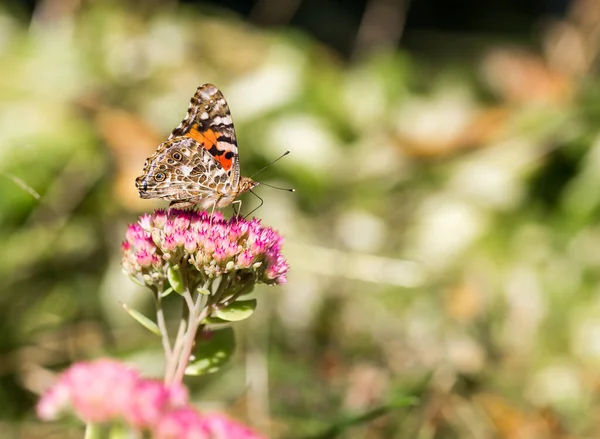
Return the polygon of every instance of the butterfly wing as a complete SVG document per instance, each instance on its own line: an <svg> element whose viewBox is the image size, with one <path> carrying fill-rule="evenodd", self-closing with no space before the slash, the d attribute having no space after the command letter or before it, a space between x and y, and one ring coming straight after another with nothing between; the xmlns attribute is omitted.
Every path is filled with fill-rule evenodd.
<svg viewBox="0 0 600 439"><path fill-rule="evenodd" d="M161 198L171 201L180 202L180 207L198 204L205 208L212 205L223 196L218 190L228 185L229 176L220 163L205 149L204 145L189 137L175 137L161 144L156 151L146 162L142 175L136 179L136 185L141 198Z"/></svg>
<svg viewBox="0 0 600 439"><path fill-rule="evenodd" d="M213 84L204 84L198 88L191 100L186 116L170 135L169 140L181 137L185 137L195 140L203 148L220 164L223 171L227 174L228 180L233 188L237 188L240 180L238 148L233 123L228 105L222 93Z"/></svg>

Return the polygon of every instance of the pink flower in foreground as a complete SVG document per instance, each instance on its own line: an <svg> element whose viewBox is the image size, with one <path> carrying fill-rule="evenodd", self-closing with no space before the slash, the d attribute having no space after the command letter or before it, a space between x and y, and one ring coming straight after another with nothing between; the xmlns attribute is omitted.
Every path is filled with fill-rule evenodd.
<svg viewBox="0 0 600 439"><path fill-rule="evenodd" d="M38 416L44 420L54 420L65 412L72 412L85 422L100 423L112 421L118 419L124 419L134 426L150 426L156 423L162 414L173 407L181 406L187 404L187 392L180 388L165 388L161 382L142 379L136 371L121 363L110 359L101 359L91 362L83 362L75 364L61 375L57 383L44 394L37 405Z"/></svg>
<svg viewBox="0 0 600 439"><path fill-rule="evenodd" d="M262 437L246 426L238 423L232 420L226 416L221 414L214 413L205 415L204 420L204 424L209 431L211 439L261 439Z"/></svg>
<svg viewBox="0 0 600 439"><path fill-rule="evenodd" d="M220 212L214 212L213 216L204 211L183 211L172 209L167 212L159 209L151 215L143 215L137 224L130 225L126 234L126 240L122 246L123 255L122 264L125 272L139 281L149 285L157 285L165 281L169 267L185 262L193 273L198 285L217 277L227 277L231 280L252 278L253 283L280 284L285 283L289 266L281 252L282 237L271 228L262 226L258 219L248 220L236 217L226 220Z"/></svg>
<svg viewBox="0 0 600 439"><path fill-rule="evenodd" d="M117 418L131 402L130 400L133 389L140 378L137 373L122 363L106 359L102 359L91 363L77 363L61 375L58 382L42 397L37 406L38 416L45 420L53 420L66 411L73 411L78 417L87 422L105 422Z"/></svg>
<svg viewBox="0 0 600 439"><path fill-rule="evenodd" d="M157 439L265 439L247 427L219 414L201 414L188 405L187 389L178 386L166 387L160 381L143 379L136 371L121 363L108 359L102 359L97 361L77 363L63 373L55 385L42 396L37 405L38 416L44 420L55 420L69 411L87 423L107 423L122 422L135 431L149 433L150 437Z"/></svg>
<svg viewBox="0 0 600 439"><path fill-rule="evenodd" d="M167 388L161 381L153 380L139 380L137 384L133 390L129 405L123 413L124 417L129 424L139 428L150 427L154 426L161 418L165 413L174 408L186 405L188 397L186 388L176 387Z"/></svg>
<svg viewBox="0 0 600 439"><path fill-rule="evenodd" d="M155 431L155 439L264 439L264 437L258 434L245 425L240 424L224 415L220 414L206 414L202 415L192 409L186 408L174 411L164 417L158 425Z"/></svg>
<svg viewBox="0 0 600 439"><path fill-rule="evenodd" d="M157 425L154 434L154 439L211 439L210 432L199 413L190 408L185 408L173 411L164 416Z"/></svg>
<svg viewBox="0 0 600 439"><path fill-rule="evenodd" d="M43 420L56 420L71 407L71 402L72 398L70 386L66 382L66 380L61 379L51 388L45 393L38 403L36 409L38 417Z"/></svg>

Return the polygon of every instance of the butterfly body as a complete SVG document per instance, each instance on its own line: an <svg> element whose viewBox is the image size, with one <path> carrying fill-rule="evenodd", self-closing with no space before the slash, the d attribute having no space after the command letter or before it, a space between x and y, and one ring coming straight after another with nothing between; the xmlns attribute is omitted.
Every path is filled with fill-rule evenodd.
<svg viewBox="0 0 600 439"><path fill-rule="evenodd" d="M234 202L239 195L256 187L258 183L247 177L241 177L239 167L239 159L236 136L228 106L221 92L212 84L204 84L198 88L190 103L187 114L179 126L173 130L168 140L159 145L155 153L146 161L142 175L135 180L141 198L160 198L171 201L171 207L182 208L198 205L203 208L228 206Z"/></svg>

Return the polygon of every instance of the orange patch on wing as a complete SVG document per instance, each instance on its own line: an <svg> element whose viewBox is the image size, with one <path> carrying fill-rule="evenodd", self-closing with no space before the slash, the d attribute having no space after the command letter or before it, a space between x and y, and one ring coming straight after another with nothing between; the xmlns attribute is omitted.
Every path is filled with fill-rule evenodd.
<svg viewBox="0 0 600 439"><path fill-rule="evenodd" d="M195 140L201 144L209 153L212 147L217 148L217 141L221 134L210 129L203 132L198 131L196 128L196 124L191 130L184 135ZM233 158L226 158L225 153L218 156L213 154L213 156L222 166L224 170L229 171L233 164Z"/></svg>
<svg viewBox="0 0 600 439"><path fill-rule="evenodd" d="M221 163L222 167L223 165L224 170L228 171L231 169L233 162L232 158L226 158L225 155L221 155L221 156L215 158Z"/></svg>
<svg viewBox="0 0 600 439"><path fill-rule="evenodd" d="M209 150L212 146L216 146L217 138L215 134L212 130L208 130L204 132L200 132L194 127L198 126L196 124L191 130L184 135L187 137L189 137L197 141L202 144L205 149Z"/></svg>
<svg viewBox="0 0 600 439"><path fill-rule="evenodd" d="M217 143L217 139L221 136L220 133L218 133L210 129L203 133L205 138L214 145L218 144Z"/></svg>

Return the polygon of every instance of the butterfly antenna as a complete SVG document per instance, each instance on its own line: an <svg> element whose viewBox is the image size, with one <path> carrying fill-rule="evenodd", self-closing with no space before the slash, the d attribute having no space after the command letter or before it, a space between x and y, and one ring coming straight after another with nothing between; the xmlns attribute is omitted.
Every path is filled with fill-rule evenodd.
<svg viewBox="0 0 600 439"><path fill-rule="evenodd" d="M260 204L245 216L244 218L248 218L251 214L257 210L264 204L264 200L253 191L251 190L248 192L250 192L260 200Z"/></svg>
<svg viewBox="0 0 600 439"><path fill-rule="evenodd" d="M274 189L286 191L291 192L295 192L295 189L293 188L285 188L279 187L264 183L261 182L260 185L266 186Z"/></svg>
<svg viewBox="0 0 600 439"><path fill-rule="evenodd" d="M250 178L252 178L269 167L290 153L289 149L288 151L284 152L283 154L261 169L251 176Z"/></svg>

